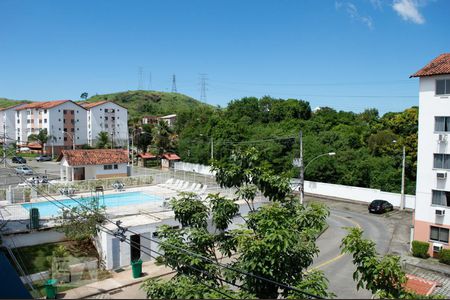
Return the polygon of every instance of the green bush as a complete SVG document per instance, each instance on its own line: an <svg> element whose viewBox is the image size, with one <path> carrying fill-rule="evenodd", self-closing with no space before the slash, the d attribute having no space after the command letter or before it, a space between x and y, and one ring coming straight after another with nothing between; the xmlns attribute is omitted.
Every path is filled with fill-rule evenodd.
<svg viewBox="0 0 450 300"><path fill-rule="evenodd" d="M450 249L442 249L439 253L439 262L450 265Z"/></svg>
<svg viewBox="0 0 450 300"><path fill-rule="evenodd" d="M414 240L412 243L412 253L414 257L427 258L429 257L428 251L430 244L427 242L418 241Z"/></svg>

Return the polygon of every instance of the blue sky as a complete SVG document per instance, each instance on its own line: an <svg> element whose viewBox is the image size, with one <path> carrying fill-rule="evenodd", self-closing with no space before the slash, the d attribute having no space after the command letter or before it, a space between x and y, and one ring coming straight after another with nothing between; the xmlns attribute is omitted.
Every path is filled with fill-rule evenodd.
<svg viewBox="0 0 450 300"><path fill-rule="evenodd" d="M207 103L224 106L231 100L247 96L270 95L274 97L303 99L309 101L312 107L329 106L339 110L361 111L366 108L375 107L382 113L389 111L399 111L418 103L418 80L407 77L441 53L450 52L449 27L450 1L444 0L250 0L202 0L120 1L112 0L44 1L0 0L0 97L37 100L77 99L84 90L90 95L138 89L139 83L139 67L143 68L143 88L170 92L172 74L176 74L178 92L200 98L199 72L208 75Z"/></svg>

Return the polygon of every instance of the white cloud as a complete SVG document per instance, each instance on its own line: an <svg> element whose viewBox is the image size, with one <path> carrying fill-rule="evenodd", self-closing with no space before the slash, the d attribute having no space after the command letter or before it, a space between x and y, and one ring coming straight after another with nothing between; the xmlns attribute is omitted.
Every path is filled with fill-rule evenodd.
<svg viewBox="0 0 450 300"><path fill-rule="evenodd" d="M372 5L375 9L377 9L381 10L382 8L382 1L380 0L369 0Z"/></svg>
<svg viewBox="0 0 450 300"><path fill-rule="evenodd" d="M336 10L343 9L344 9L351 18L352 19L360 22L366 25L369 29L373 29L374 25L371 17L369 16L364 16L360 14L357 8L353 3L349 2L341 2L337 1L336 0L335 5Z"/></svg>
<svg viewBox="0 0 450 300"><path fill-rule="evenodd" d="M394 0L392 7L405 21L410 21L417 24L421 24L425 23L425 19L424 18L421 14L418 8L420 5L424 5L426 4L423 0L420 4L418 1L414 0Z"/></svg>

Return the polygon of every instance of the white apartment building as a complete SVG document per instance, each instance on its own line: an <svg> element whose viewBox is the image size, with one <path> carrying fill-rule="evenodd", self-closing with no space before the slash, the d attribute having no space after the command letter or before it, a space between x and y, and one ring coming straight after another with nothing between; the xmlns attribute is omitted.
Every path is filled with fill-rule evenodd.
<svg viewBox="0 0 450 300"><path fill-rule="evenodd" d="M15 142L16 136L16 125L15 127L16 121L16 109L22 106L27 105L25 104L17 104L15 105L0 109L0 140L4 140L5 139L7 145Z"/></svg>
<svg viewBox="0 0 450 300"><path fill-rule="evenodd" d="M430 242L429 255L436 255L441 248L450 248L449 241L450 219L450 180L449 175L450 169L450 52L439 56L410 77L419 77L419 120L416 193L416 205L414 219L414 240Z"/></svg>
<svg viewBox="0 0 450 300"><path fill-rule="evenodd" d="M126 147L128 140L128 114L127 109L111 101L99 101L101 102L86 103L82 105L87 109L87 131L88 145L95 146L98 136L101 131L108 132L109 137L115 147Z"/></svg>
<svg viewBox="0 0 450 300"><path fill-rule="evenodd" d="M70 100L57 100L59 101L36 102L20 106L15 109L15 138L18 146L26 146L28 141L29 134L38 134L40 130L47 129L48 134L53 137L48 140L47 147L51 147L51 150L47 149L47 152L53 151L56 155L63 149L70 149L73 145L80 146L87 143L87 113L85 108Z"/></svg>

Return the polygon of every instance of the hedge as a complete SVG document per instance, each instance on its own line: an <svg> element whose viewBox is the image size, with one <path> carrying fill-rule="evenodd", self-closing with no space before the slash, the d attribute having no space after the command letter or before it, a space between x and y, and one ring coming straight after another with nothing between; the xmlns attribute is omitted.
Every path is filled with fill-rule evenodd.
<svg viewBox="0 0 450 300"><path fill-rule="evenodd" d="M430 244L428 242L424 242L415 240L412 243L412 253L414 257L426 258L430 257L429 256L428 252Z"/></svg>
<svg viewBox="0 0 450 300"><path fill-rule="evenodd" d="M439 262L450 265L450 250L448 249L442 249L439 253Z"/></svg>

